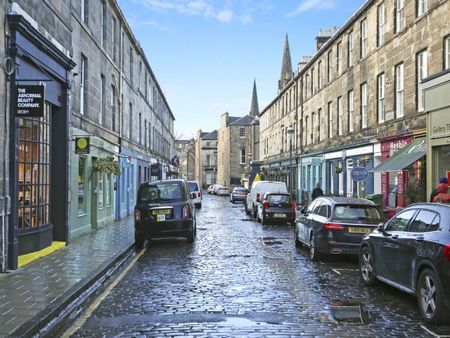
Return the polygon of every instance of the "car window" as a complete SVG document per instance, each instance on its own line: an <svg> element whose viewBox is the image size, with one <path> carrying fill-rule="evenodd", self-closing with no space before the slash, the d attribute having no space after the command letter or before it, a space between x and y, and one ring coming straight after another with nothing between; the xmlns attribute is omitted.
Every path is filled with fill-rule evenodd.
<svg viewBox="0 0 450 338"><path fill-rule="evenodd" d="M198 191L199 191L198 184L195 182L188 182L189 189L191 192Z"/></svg>
<svg viewBox="0 0 450 338"><path fill-rule="evenodd" d="M420 210L416 217L411 223L409 229L410 232L423 232L434 231L438 230L440 218L438 214L432 211L426 210Z"/></svg>
<svg viewBox="0 0 450 338"><path fill-rule="evenodd" d="M321 201L318 201L314 207L314 208L311 213L314 214L318 214L319 210L321 205L325 203Z"/></svg>
<svg viewBox="0 0 450 338"><path fill-rule="evenodd" d="M267 199L269 202L270 203L289 203L289 195L277 195L269 194L271 195L267 195Z"/></svg>
<svg viewBox="0 0 450 338"><path fill-rule="evenodd" d="M413 210L408 210L401 213L389 221L389 222L386 228L386 231L405 231L407 226L409 222L413 217L417 211L416 209L411 209Z"/></svg>
<svg viewBox="0 0 450 338"><path fill-rule="evenodd" d="M183 192L182 185L178 183L174 182L161 182L163 183L152 184L146 185L141 187L139 199L140 203L153 203L170 202L179 201L183 200Z"/></svg>
<svg viewBox="0 0 450 338"><path fill-rule="evenodd" d="M309 213L313 213L312 212L317 204L317 203L321 203L320 202L319 200L316 200L312 202L308 207L306 211L306 213L311 214Z"/></svg>
<svg viewBox="0 0 450 338"><path fill-rule="evenodd" d="M333 219L343 221L364 221L370 223L376 224L382 222L382 216L380 212L376 206L368 205L359 205L350 204L346 205L335 205L334 210Z"/></svg>
<svg viewBox="0 0 450 338"><path fill-rule="evenodd" d="M330 206L328 204L324 203L319 206L317 214L321 216L326 217L328 218L330 214Z"/></svg>

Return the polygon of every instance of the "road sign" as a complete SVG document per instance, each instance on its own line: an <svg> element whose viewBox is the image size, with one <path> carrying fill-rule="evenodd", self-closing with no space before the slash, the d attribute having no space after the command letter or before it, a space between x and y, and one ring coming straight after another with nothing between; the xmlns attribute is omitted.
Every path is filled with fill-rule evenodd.
<svg viewBox="0 0 450 338"><path fill-rule="evenodd" d="M354 167L352 171L351 176L354 181L358 181L359 182L367 180L369 176L369 172L367 168L363 167Z"/></svg>
<svg viewBox="0 0 450 338"><path fill-rule="evenodd" d="M16 87L17 91L16 96L16 117L44 117L44 95L45 87L42 85L17 85Z"/></svg>

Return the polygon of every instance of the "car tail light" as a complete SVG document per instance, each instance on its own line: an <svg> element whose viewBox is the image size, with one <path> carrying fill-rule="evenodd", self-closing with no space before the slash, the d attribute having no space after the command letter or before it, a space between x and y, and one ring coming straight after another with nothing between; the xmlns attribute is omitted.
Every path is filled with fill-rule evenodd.
<svg viewBox="0 0 450 338"><path fill-rule="evenodd" d="M446 259L446 260L450 262L450 244L448 244L444 246L443 250L443 254Z"/></svg>
<svg viewBox="0 0 450 338"><path fill-rule="evenodd" d="M183 208L183 218L190 218L190 210L188 205L185 205Z"/></svg>
<svg viewBox="0 0 450 338"><path fill-rule="evenodd" d="M263 207L266 211L269 207L269 202L267 201L266 200L263 204Z"/></svg>
<svg viewBox="0 0 450 338"><path fill-rule="evenodd" d="M330 223L326 223L323 225L323 229L325 230L334 231L340 231L344 229L344 226L342 224Z"/></svg>
<svg viewBox="0 0 450 338"><path fill-rule="evenodd" d="M256 197L256 201L259 202L260 200L260 193L257 193Z"/></svg>
<svg viewBox="0 0 450 338"><path fill-rule="evenodd" d="M295 212L296 206L295 202L292 202L291 205L291 211Z"/></svg>
<svg viewBox="0 0 450 338"><path fill-rule="evenodd" d="M136 209L135 209L134 213L136 223L137 222L141 221L141 214L140 210Z"/></svg>

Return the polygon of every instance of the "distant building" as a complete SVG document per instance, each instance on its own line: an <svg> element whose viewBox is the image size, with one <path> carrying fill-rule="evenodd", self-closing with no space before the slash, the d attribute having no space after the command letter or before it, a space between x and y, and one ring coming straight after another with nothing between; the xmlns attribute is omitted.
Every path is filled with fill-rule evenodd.
<svg viewBox="0 0 450 338"><path fill-rule="evenodd" d="M190 181L195 180L195 143L194 138L190 140L176 140L176 148L178 153L179 159L179 168L180 178L182 178Z"/></svg>
<svg viewBox="0 0 450 338"><path fill-rule="evenodd" d="M212 184L217 184L217 156L218 149L217 134L217 130L208 133L198 130L195 140L195 180L204 188Z"/></svg>

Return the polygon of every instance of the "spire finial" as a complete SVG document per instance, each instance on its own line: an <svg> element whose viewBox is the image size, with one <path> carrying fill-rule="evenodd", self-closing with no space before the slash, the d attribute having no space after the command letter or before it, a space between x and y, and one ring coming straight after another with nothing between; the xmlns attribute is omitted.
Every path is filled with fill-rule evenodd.
<svg viewBox="0 0 450 338"><path fill-rule="evenodd" d="M286 31L284 49L283 56L281 73L278 88L280 92L284 87L293 77L291 58L289 45L288 34Z"/></svg>
<svg viewBox="0 0 450 338"><path fill-rule="evenodd" d="M252 95L252 99L251 106L250 115L254 117L259 116L259 107L257 95L256 83L256 79L254 79L253 90Z"/></svg>

